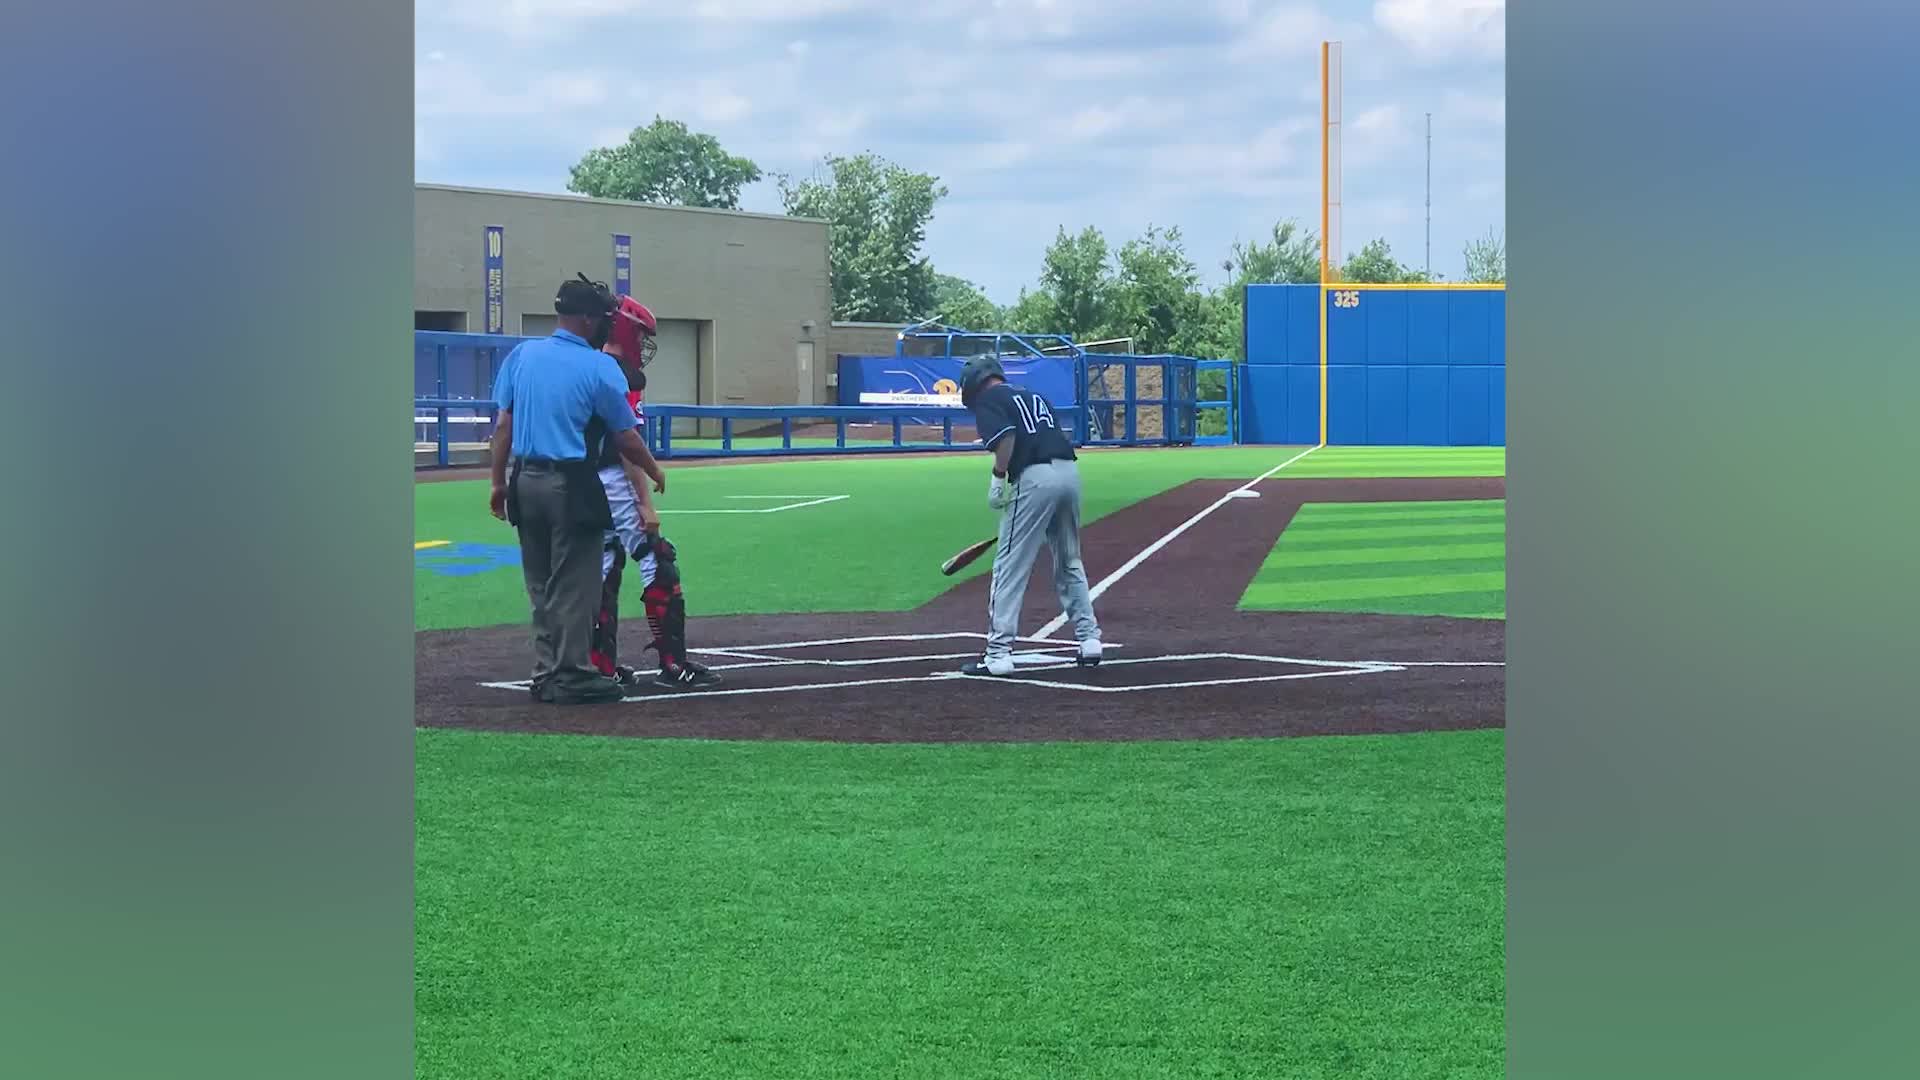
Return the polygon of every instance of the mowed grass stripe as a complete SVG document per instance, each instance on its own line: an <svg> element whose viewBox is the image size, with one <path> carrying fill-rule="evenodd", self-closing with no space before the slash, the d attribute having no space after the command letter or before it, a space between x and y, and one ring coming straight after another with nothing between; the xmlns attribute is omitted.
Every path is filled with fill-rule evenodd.
<svg viewBox="0 0 1920 1080"><path fill-rule="evenodd" d="M1288 469L1291 475L1356 476L1505 476L1505 448L1365 448L1322 448Z"/></svg>
<svg viewBox="0 0 1920 1080"><path fill-rule="evenodd" d="M1470 592L1421 594L1354 600L1256 602L1250 594L1243 606L1272 610L1339 613L1421 615L1473 618L1506 618L1505 592L1504 588Z"/></svg>
<svg viewBox="0 0 1920 1080"><path fill-rule="evenodd" d="M1260 571L1260 577L1297 568L1330 566L1379 564L1426 565L1431 563L1467 559L1504 559L1505 546L1502 541L1428 545L1412 549L1404 545L1330 545L1303 551L1290 546L1277 553Z"/></svg>
<svg viewBox="0 0 1920 1080"><path fill-rule="evenodd" d="M1420 534L1386 537L1367 537L1359 541L1338 538L1286 540L1278 553L1269 556L1268 562L1277 563L1295 554L1313 552L1334 552L1356 550L1364 548L1413 550L1418 551L1438 546L1465 543L1504 543L1504 528L1483 529L1473 535L1452 535L1438 538Z"/></svg>
<svg viewBox="0 0 1920 1080"><path fill-rule="evenodd" d="M1478 512L1469 510L1462 512L1419 515L1394 513L1383 514L1376 519L1358 515L1335 517L1301 514L1296 515L1293 526L1305 531L1335 528L1419 529L1437 526L1466 525L1504 527L1505 515L1500 512Z"/></svg>
<svg viewBox="0 0 1920 1080"><path fill-rule="evenodd" d="M1368 463L1354 463L1343 465L1327 463L1308 466L1309 458L1289 468L1284 474L1296 477L1348 479L1353 478L1441 478L1504 477L1504 464L1477 465L1462 463L1413 464L1399 465Z"/></svg>
<svg viewBox="0 0 1920 1080"><path fill-rule="evenodd" d="M1505 521L1483 522L1472 521L1458 524L1410 525L1394 524L1371 527L1352 525L1318 526L1309 521L1289 525L1283 536L1283 545L1288 536L1311 542L1341 541L1365 544L1417 538L1426 542L1473 538L1482 540L1505 536Z"/></svg>
<svg viewBox="0 0 1920 1080"><path fill-rule="evenodd" d="M1476 515L1481 516L1505 516L1505 502L1500 499L1484 500L1456 500L1409 502L1316 503L1303 506L1297 520L1317 522L1356 519L1368 521L1420 520L1438 516Z"/></svg>
<svg viewBox="0 0 1920 1080"><path fill-rule="evenodd" d="M1451 502L1325 503L1303 505L1243 594L1240 606L1253 609L1488 617L1505 617L1505 503L1498 499Z"/></svg>
<svg viewBox="0 0 1920 1080"><path fill-rule="evenodd" d="M1420 595L1438 595L1504 589L1505 579L1504 570L1438 576L1423 574L1404 574L1303 580L1298 577L1290 577L1283 581L1257 581L1249 588L1248 596L1258 596L1262 601L1287 603L1344 600L1365 600Z"/></svg>
<svg viewBox="0 0 1920 1080"><path fill-rule="evenodd" d="M1290 561L1262 568L1254 579L1255 585L1282 584L1307 581L1432 578L1438 580L1453 575L1488 573L1504 574L1504 553L1497 552L1477 557L1409 560L1399 559L1370 562L1345 562L1305 564Z"/></svg>

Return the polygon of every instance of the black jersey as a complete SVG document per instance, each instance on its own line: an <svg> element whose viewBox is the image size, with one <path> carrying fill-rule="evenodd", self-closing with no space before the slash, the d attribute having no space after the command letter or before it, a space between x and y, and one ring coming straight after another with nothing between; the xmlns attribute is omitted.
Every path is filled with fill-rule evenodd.
<svg viewBox="0 0 1920 1080"><path fill-rule="evenodd" d="M1014 438L1014 447L1008 465L1008 479L1017 479L1027 466L1058 460L1073 460L1076 456L1069 438L1058 422L1050 405L1040 394L1026 388L1002 382L979 392L972 410L983 446L992 450L1002 438Z"/></svg>

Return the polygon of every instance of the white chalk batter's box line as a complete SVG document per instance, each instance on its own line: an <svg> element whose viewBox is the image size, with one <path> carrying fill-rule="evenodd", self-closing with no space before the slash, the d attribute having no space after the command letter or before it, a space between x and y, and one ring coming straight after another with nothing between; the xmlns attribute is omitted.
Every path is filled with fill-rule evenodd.
<svg viewBox="0 0 1920 1080"><path fill-rule="evenodd" d="M849 494L833 495L729 495L722 498L739 501L779 501L782 505L767 507L739 508L696 508L692 509L660 508L657 512L663 514L770 514L828 504L849 499Z"/></svg>
<svg viewBox="0 0 1920 1080"><path fill-rule="evenodd" d="M1307 672L1214 678L1119 686L1109 686L1016 676L999 678L994 681L1098 694L1130 693L1392 673L1427 667L1504 667L1504 661L1336 661L1223 652L1204 652L1104 659L1101 668L1156 663L1224 660L1315 669ZM712 666L714 671L799 666L848 668L890 664L977 658L981 651L848 659L776 657L768 654L774 650L890 642L928 642L967 639L984 642L986 634L962 632L941 634L887 635L695 649L691 652L746 661ZM923 675L698 691L675 691L626 697L627 702L768 694L940 682L977 677L951 671ZM1075 642L1044 638L1022 638L1017 640L1044 648L1014 655L1017 665L1033 671L1078 670L1068 649L1078 649ZM528 680L480 683L482 687L525 692ZM1116 643L1105 643L1106 650L1123 647Z"/></svg>

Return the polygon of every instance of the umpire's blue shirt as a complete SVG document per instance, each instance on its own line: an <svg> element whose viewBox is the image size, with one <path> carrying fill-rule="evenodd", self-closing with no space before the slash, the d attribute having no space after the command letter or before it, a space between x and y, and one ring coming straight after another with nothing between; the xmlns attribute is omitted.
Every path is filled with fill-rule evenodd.
<svg viewBox="0 0 1920 1080"><path fill-rule="evenodd" d="M496 377L493 394L496 406L512 413L511 456L570 461L586 459L585 432L589 420L597 415L606 425L609 436L636 427L636 417L626 398L628 382L614 357L593 348L580 336L561 329L548 338L523 342L511 351Z"/></svg>

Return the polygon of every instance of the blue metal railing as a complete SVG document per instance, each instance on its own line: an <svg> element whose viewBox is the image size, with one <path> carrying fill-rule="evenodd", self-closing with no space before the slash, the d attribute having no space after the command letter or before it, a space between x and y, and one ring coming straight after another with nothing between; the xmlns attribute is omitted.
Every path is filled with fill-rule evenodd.
<svg viewBox="0 0 1920 1080"><path fill-rule="evenodd" d="M865 453L960 451L978 449L978 439L955 442L954 425L971 426L971 414L962 409L938 409L923 405L879 406L698 406L667 404L649 404L646 429L650 449L661 458L784 456ZM675 436L675 421L718 423L719 438ZM940 414L939 439L909 440L907 428L934 426L915 422L931 412ZM831 444L823 435L796 434L796 421L811 422L811 426L833 425ZM881 427L888 433L882 438L866 438L848 428L860 425ZM734 427L743 420L762 431L754 434L738 434ZM1078 428L1079 407L1066 407L1056 411L1072 415ZM770 444L754 446L737 445L742 438Z"/></svg>
<svg viewBox="0 0 1920 1080"><path fill-rule="evenodd" d="M973 450L976 440L954 441L955 423L971 429L971 414L962 409L924 406L712 406L649 403L646 433L657 457L750 457ZM1075 445L1096 447L1228 444L1237 441L1241 372L1237 363L1165 355L1141 356L1081 352L1074 358L1081 402L1055 408L1068 421ZM453 465L452 428L463 425L472 429L471 445L490 440L497 410L487 395L500 365L512 348L528 338L503 335L416 331L416 427L432 427L430 440L437 467ZM473 350L472 386L455 387L448 374L451 350ZM1222 371L1224 398L1200 398L1200 373ZM1145 366L1159 371L1159 397L1140 398L1138 373ZM1137 423L1142 411L1160 410L1161 434L1143 437ZM1225 415L1224 434L1200 435L1200 417L1217 412ZM692 422L697 429L718 426L720 436L674 436L675 421ZM419 392L428 377L419 364L427 348L433 349L432 393ZM1123 368L1122 396L1109 396L1107 374L1115 367ZM937 438L916 420L939 415ZM870 438L849 427L876 426L885 434ZM456 389L473 389L476 397L457 396ZM755 430L737 435L736 424ZM828 423L832 424L832 440L824 435Z"/></svg>

